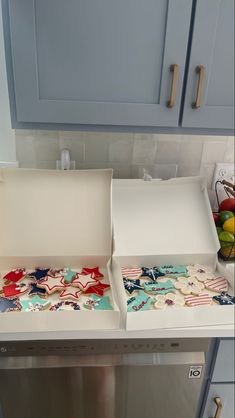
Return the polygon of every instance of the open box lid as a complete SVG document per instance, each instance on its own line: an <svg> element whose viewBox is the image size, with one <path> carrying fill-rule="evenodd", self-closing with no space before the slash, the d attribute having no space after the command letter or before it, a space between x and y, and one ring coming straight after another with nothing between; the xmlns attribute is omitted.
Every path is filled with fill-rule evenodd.
<svg viewBox="0 0 235 418"><path fill-rule="evenodd" d="M112 242L111 195L112 170L95 170L67 171L15 169L17 170L0 169L0 257L64 256L111 256Z"/></svg>
<svg viewBox="0 0 235 418"><path fill-rule="evenodd" d="M138 180L113 180L113 207L115 256L175 255L186 254L216 254L220 247L212 215L204 177L173 178L165 181L157 180L148 181Z"/></svg>

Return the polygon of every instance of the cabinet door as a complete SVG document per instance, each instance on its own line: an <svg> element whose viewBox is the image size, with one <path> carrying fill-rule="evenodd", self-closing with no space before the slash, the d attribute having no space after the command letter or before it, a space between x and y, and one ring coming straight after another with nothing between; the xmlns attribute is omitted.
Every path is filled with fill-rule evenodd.
<svg viewBox="0 0 235 418"><path fill-rule="evenodd" d="M17 120L21 122L46 122L109 125L168 126L178 126L178 121L192 2L192 0L36 0L9 0L10 29L16 102ZM173 63L179 65L179 77L175 105L171 108L166 107L171 94L172 76L171 67Z"/></svg>
<svg viewBox="0 0 235 418"><path fill-rule="evenodd" d="M235 384L229 384L223 383L225 384L211 384L203 416L203 418L211 418L216 416L217 409L218 407L215 402L215 398L219 398L222 405L220 418L234 418L234 398Z"/></svg>
<svg viewBox="0 0 235 418"><path fill-rule="evenodd" d="M225 128L232 129L234 125L234 0L197 0L195 20L190 61L185 104L183 116L183 126L188 127L217 128ZM205 70L205 76L203 81L202 79L201 103L198 102L199 108L192 107L196 99L199 80L198 66L203 66Z"/></svg>

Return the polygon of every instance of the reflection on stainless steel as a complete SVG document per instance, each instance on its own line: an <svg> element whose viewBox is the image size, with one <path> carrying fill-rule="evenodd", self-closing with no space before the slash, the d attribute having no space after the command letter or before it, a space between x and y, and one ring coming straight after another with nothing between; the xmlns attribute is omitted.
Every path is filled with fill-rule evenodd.
<svg viewBox="0 0 235 418"><path fill-rule="evenodd" d="M50 355L44 355L26 356L26 347L17 351L17 347L9 348L9 356L5 353L0 356L0 403L3 413L3 418L147 418L195 418L197 402L203 378L189 379L189 370L191 365L204 366L205 358L204 354L205 342L201 341L201 351L184 351L196 346L192 344L179 342L182 347L182 352L177 352L177 344L172 344L172 353L170 350L171 344L166 342L164 353L163 342L160 347L163 352L151 351L151 343L131 345L118 343L114 347L118 354L100 354L101 349L93 341L92 355L77 354L55 355L54 350L50 350ZM35 342L35 351L40 354L41 350ZM86 345L86 353L89 353L89 345ZM109 351L108 342L105 351ZM197 340L197 350L200 346ZM60 347L55 348L58 352Z"/></svg>

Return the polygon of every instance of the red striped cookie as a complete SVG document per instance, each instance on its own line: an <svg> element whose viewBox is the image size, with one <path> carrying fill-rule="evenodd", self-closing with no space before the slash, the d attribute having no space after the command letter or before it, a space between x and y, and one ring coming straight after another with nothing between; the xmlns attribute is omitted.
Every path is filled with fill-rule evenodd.
<svg viewBox="0 0 235 418"><path fill-rule="evenodd" d="M223 291L227 292L228 290L228 281L223 277L217 277L217 278L209 280L206 280L204 284L206 289L208 289L208 290L220 293Z"/></svg>
<svg viewBox="0 0 235 418"><path fill-rule="evenodd" d="M122 270L122 276L126 278L135 279L139 278L142 273L142 270L143 269L135 267L137 268L124 268L120 269Z"/></svg>
<svg viewBox="0 0 235 418"><path fill-rule="evenodd" d="M189 307L194 307L206 305L210 305L212 302L212 298L209 294L205 293L203 294L198 295L200 296L196 296L190 295L185 297L185 301L186 305L191 306Z"/></svg>

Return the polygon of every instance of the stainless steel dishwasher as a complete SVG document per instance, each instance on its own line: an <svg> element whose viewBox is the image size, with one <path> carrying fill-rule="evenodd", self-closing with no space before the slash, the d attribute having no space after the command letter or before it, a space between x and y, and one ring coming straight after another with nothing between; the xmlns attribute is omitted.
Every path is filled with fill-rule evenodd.
<svg viewBox="0 0 235 418"><path fill-rule="evenodd" d="M174 339L167 340L159 339L147 339L135 340L80 340L20 342L0 342L0 418L157 418L195 418L197 405L203 378L205 359L205 353L208 349L209 339Z"/></svg>

